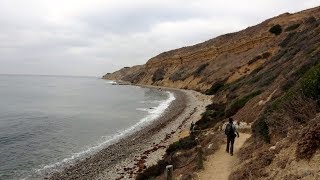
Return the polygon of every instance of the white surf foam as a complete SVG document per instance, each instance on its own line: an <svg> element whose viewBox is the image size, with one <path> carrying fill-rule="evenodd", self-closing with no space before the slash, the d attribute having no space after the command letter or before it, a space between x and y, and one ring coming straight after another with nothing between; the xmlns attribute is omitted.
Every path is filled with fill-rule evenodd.
<svg viewBox="0 0 320 180"><path fill-rule="evenodd" d="M108 80L107 79L106 83L111 84L117 84L117 82L116 81Z"/></svg>
<svg viewBox="0 0 320 180"><path fill-rule="evenodd" d="M150 101L141 101L139 102L144 104L145 103L157 103L157 104L162 102L164 101L156 100L150 100L152 101L148 100Z"/></svg>
<svg viewBox="0 0 320 180"><path fill-rule="evenodd" d="M117 133L111 137L105 137L106 140L96 145L78 153L74 153L71 157L66 158L61 161L48 165L45 166L39 169L35 170L37 174L42 174L44 173L58 170L74 162L77 160L81 159L81 158L94 153L117 142L121 139L135 132L143 127L144 127L154 120L160 117L174 100L176 99L173 93L172 93L168 91L165 93L168 93L169 97L165 100L160 103L159 106L155 107L151 109L146 109L149 113L146 117L142 118L139 122L128 128L123 131Z"/></svg>

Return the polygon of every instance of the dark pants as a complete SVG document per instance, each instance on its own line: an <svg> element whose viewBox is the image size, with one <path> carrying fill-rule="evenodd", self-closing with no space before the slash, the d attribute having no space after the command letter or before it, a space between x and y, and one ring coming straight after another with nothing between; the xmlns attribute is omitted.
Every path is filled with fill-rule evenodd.
<svg viewBox="0 0 320 180"><path fill-rule="evenodd" d="M227 136L227 145L226 150L229 154L229 151L232 156L233 154L233 150L235 138L235 136ZM230 146L230 150L229 148Z"/></svg>

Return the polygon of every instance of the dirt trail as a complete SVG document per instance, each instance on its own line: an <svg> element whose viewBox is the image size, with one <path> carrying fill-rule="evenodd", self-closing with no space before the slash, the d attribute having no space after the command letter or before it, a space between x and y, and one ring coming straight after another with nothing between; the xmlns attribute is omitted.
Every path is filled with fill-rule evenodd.
<svg viewBox="0 0 320 180"><path fill-rule="evenodd" d="M237 154L238 150L242 147L244 143L251 135L249 134L240 133L240 138L236 138L234 146L234 156L230 156L230 154L226 153L225 148L226 150L226 143L221 146L220 146L219 150L214 153L214 154L206 158L208 159L204 162L204 170L198 173L199 180L227 180L232 170L232 168L237 162Z"/></svg>

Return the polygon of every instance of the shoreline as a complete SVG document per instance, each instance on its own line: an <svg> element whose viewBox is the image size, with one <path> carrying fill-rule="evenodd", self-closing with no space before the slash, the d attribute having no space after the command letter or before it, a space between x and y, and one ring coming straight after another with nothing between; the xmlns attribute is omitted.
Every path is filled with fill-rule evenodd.
<svg viewBox="0 0 320 180"><path fill-rule="evenodd" d="M168 91L174 94L175 99L160 117L152 121L151 123L137 131L121 139L116 143L104 148L96 153L91 155L84 159L66 168L59 172L54 172L48 175L45 179L72 179L76 178L95 179L134 179L137 173L141 172L145 168L156 163L165 153L165 149L174 141L179 139L181 134L189 134L188 132L191 122L194 122L200 119L201 113L205 110L205 106L210 103L210 97L194 91L154 86L140 85L135 85L144 88L153 88Z"/></svg>

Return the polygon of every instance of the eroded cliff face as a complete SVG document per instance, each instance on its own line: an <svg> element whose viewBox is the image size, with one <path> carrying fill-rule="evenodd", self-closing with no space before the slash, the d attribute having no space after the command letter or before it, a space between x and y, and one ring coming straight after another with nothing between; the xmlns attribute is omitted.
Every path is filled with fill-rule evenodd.
<svg viewBox="0 0 320 180"><path fill-rule="evenodd" d="M129 81L133 83L191 89L203 92L209 89L214 83L223 81L229 83L233 82L244 76L249 74L254 70L262 66L280 51L281 47L279 45L291 32L290 28L296 31L302 31L306 25L306 21L312 17L319 18L320 14L320 8L319 7L292 14L286 13L265 21L255 26L247 28L241 31L234 33L226 34L196 45L181 48L162 53L150 59L145 65L135 66L129 68L125 68L110 74L106 74L103 78L107 79ZM268 31L277 24L281 25L282 33L277 35Z"/></svg>
<svg viewBox="0 0 320 180"><path fill-rule="evenodd" d="M109 73L103 76L104 79L115 80L127 81L133 83L138 83L141 78L145 75L144 68L146 66L142 65L138 65L130 67L125 67L113 73Z"/></svg>
<svg viewBox="0 0 320 180"><path fill-rule="evenodd" d="M227 121L227 117L232 117L238 122L248 123L252 136L238 152L239 162L228 179L319 179L320 139L319 127L320 112L320 7L311 9L292 14L286 13L239 32L224 35L196 45L165 52L149 60L145 65L141 66L123 69L117 72L105 76L105 78L129 81L136 83L192 89L213 94L212 103L207 107L200 120L195 123L202 131L198 137L202 147L208 147L217 142L206 132L213 131L218 135L223 123ZM190 170L194 166L176 166L175 177L190 177ZM195 145L192 150L187 149L177 150L181 158L190 156L190 152L197 152ZM174 153L168 155L168 164L173 164L176 159L172 160ZM145 170L152 178L160 174L152 174Z"/></svg>

